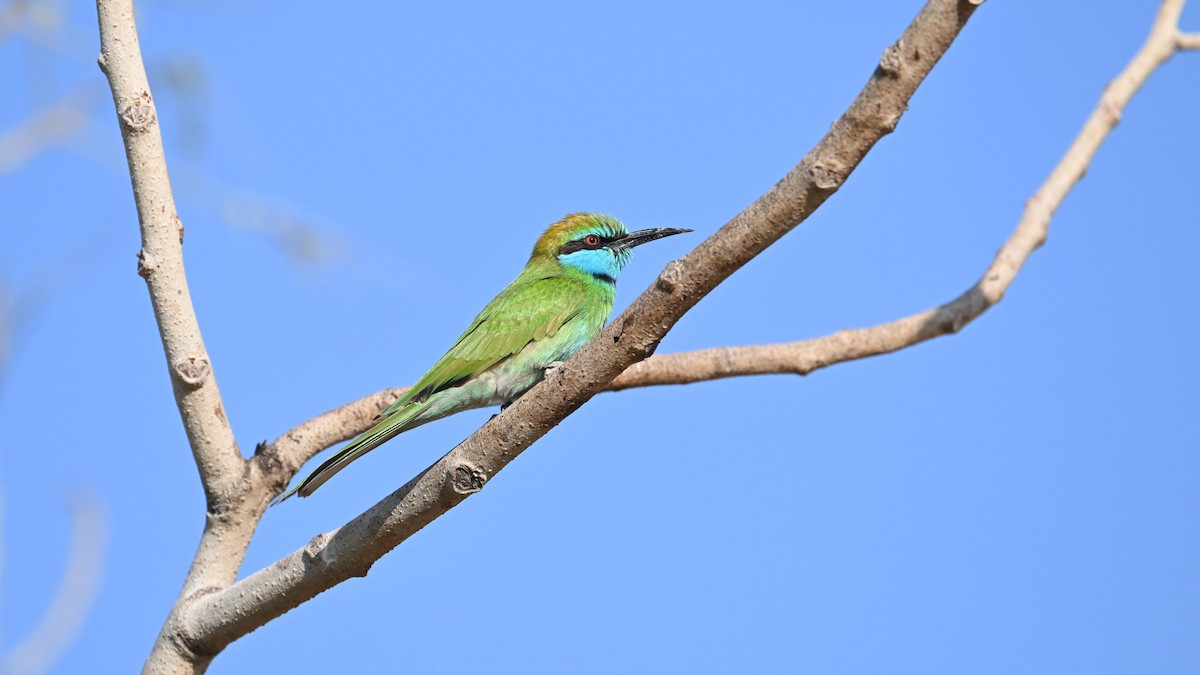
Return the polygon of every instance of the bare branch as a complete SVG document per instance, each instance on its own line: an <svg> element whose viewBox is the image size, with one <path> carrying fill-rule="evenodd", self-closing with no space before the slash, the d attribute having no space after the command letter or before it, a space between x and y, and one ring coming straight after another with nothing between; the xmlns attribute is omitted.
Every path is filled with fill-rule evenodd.
<svg viewBox="0 0 1200 675"><path fill-rule="evenodd" d="M151 671L190 672L208 661L173 639L178 614L190 598L206 589L223 588L234 582L266 500L255 496L263 491L261 480L252 480L251 467L242 456L229 426L210 359L204 345L187 284L182 254L183 227L176 210L164 155L161 134L141 55L131 0L97 0L101 47L99 63L110 84L125 148L142 235L138 272L146 281L163 345L175 398L206 496L207 514L203 534L178 600L166 621L145 668Z"/></svg>
<svg viewBox="0 0 1200 675"><path fill-rule="evenodd" d="M610 390L665 384L682 384L734 376L779 373L805 374L836 363L892 352L932 338L955 333L1000 300L1031 253L1045 241L1053 215L1073 186L1082 178L1099 147L1115 127L1132 96L1177 49L1185 49L1175 27L1183 4L1182 0L1164 1L1146 42L1122 72L1106 88L1098 104L1069 149L1041 187L1027 203L1022 218L981 279L958 298L936 308L881 325L846 331L815 339L782 344L720 348L660 356L633 365L611 383Z"/></svg>
<svg viewBox="0 0 1200 675"><path fill-rule="evenodd" d="M1180 33L1177 37L1177 48L1182 51L1200 50L1200 33Z"/></svg>
<svg viewBox="0 0 1200 675"><path fill-rule="evenodd" d="M141 56L131 0L97 0L101 44L99 63L109 80L125 147L142 234L138 271L146 280L163 344L175 396L211 509L221 492L230 490L242 473L244 463L227 422L210 359L204 346L186 280L182 254L183 228L176 209L170 185L156 112Z"/></svg>
<svg viewBox="0 0 1200 675"><path fill-rule="evenodd" d="M719 283L806 218L837 189L879 139L894 129L916 88L948 48L974 10L974 4L954 0L930 0L895 44L887 49L877 69L853 103L812 151L780 182L683 259L670 264L650 287L605 331L549 377L408 484L337 531L314 538L307 547L223 590L199 597L180 623L180 640L214 654L235 639L349 577L365 574L375 560L482 486L517 455L599 391L628 366L649 356L676 321Z"/></svg>
<svg viewBox="0 0 1200 675"><path fill-rule="evenodd" d="M805 374L839 363L892 352L940 336L954 333L991 306L977 284L955 300L942 306L877 326L842 331L818 338L787 343L714 348L656 356L632 366L611 382L608 389L614 391L637 387L690 383L741 376L771 374Z"/></svg>
<svg viewBox="0 0 1200 675"><path fill-rule="evenodd" d="M385 389L347 404L306 421L286 432L270 444L260 444L256 451L255 461L264 465L265 474L280 482L274 492L282 492L291 478L301 466L321 451L361 433L373 423L373 418L397 399L408 387Z"/></svg>

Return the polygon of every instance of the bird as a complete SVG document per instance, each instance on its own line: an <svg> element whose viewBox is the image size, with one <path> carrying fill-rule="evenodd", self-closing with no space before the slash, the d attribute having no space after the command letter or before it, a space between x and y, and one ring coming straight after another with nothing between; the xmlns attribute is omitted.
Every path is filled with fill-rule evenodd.
<svg viewBox="0 0 1200 675"><path fill-rule="evenodd" d="M294 495L306 497L355 460L403 432L432 421L470 409L500 405L505 407L543 379L547 370L556 367L600 333L612 313L617 279L631 258L633 248L654 240L693 231L685 228L653 228L629 232L618 219L598 213L572 213L550 225L538 239L522 272L484 307L446 353L422 377L374 419L378 422L320 465L302 481L273 500L272 506Z"/></svg>

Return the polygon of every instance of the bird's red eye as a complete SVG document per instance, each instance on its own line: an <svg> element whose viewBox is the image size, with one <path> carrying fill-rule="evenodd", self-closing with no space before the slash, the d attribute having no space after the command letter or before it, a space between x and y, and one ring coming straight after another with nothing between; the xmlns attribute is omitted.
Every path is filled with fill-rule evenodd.
<svg viewBox="0 0 1200 675"><path fill-rule="evenodd" d="M584 243L589 246L595 246L599 245L600 241L599 237L594 234L588 234L584 239Z"/></svg>

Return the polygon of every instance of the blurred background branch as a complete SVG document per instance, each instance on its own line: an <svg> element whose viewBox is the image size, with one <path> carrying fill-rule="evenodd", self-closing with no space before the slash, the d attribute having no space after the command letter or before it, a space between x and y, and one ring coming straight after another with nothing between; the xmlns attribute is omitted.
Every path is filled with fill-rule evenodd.
<svg viewBox="0 0 1200 675"><path fill-rule="evenodd" d="M3 657L3 672L7 675L35 675L48 672L78 635L96 599L103 579L105 554L108 536L108 527L104 509L98 497L90 489L78 488L69 493L68 502L72 524L66 570L48 608L32 630Z"/></svg>
<svg viewBox="0 0 1200 675"><path fill-rule="evenodd" d="M95 62L94 34L68 20L66 3L55 0L8 0L0 3L0 47L10 46L24 53L27 71L26 101L29 113L6 128L0 123L0 177L19 170L42 154L56 148L92 162L104 170L124 174L127 168L105 151L98 151L98 139L108 131L98 114L106 93L105 88L91 76ZM206 121L211 115L209 75L202 57L176 52L147 59L148 75L162 98L172 106L169 125L164 131L179 154L174 164L184 199L212 212L227 226L250 232L269 240L281 257L298 267L308 269L330 264L343 264L349 259L332 223L306 213L306 209L248 186L228 186L204 169L200 160L209 143ZM82 83L63 87L59 81L82 78Z"/></svg>
<svg viewBox="0 0 1200 675"><path fill-rule="evenodd" d="M96 600L103 578L104 557L107 541L107 524L102 503L97 495L85 486L70 491L67 499L72 524L65 571L48 607L29 633L6 652L0 662L0 671L6 675L35 675L48 671L76 638ZM51 280L63 278L41 275L40 282L21 294L14 292L9 284L0 281L0 402L2 402L8 373L18 345L18 332L28 326L39 309L47 303L55 290ZM0 483L0 583L4 582L5 562L11 548L7 546L3 489ZM37 551L33 546L19 546L14 551Z"/></svg>
<svg viewBox="0 0 1200 675"><path fill-rule="evenodd" d="M100 86L86 85L74 90L55 103L36 112L16 126L0 133L0 176L13 171L31 160L39 154L53 147L62 146L84 131L97 104L103 100L103 90Z"/></svg>

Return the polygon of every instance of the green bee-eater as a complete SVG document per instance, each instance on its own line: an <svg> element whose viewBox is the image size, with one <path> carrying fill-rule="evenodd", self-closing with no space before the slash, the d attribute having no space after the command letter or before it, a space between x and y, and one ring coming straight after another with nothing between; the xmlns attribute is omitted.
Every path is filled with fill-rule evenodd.
<svg viewBox="0 0 1200 675"><path fill-rule="evenodd" d="M276 503L296 494L306 498L348 464L402 432L463 410L511 403L543 378L546 370L569 357L599 333L612 312L617 278L631 257L631 249L640 244L692 230L673 228L654 228L629 233L619 220L599 214L576 212L551 225L538 240L523 271L483 309L445 355L403 395L377 417L380 421L319 466L311 475L276 499Z"/></svg>

